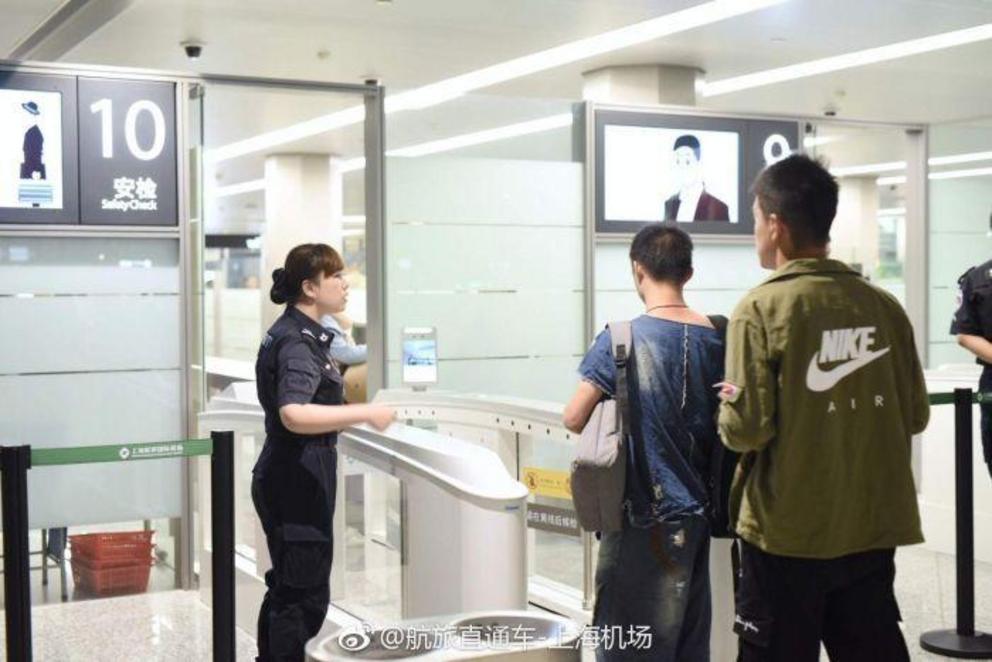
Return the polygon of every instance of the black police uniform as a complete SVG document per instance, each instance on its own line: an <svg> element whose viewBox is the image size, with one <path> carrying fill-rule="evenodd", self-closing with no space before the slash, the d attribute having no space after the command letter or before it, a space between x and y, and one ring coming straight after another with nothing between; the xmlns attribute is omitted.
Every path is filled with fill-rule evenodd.
<svg viewBox="0 0 992 662"><path fill-rule="evenodd" d="M302 435L288 431L281 422L278 409L288 404L342 405L343 379L326 354L333 334L291 305L263 338L256 364L258 398L265 412L266 441L253 471L252 498L264 529L273 567L266 574L267 591L259 614L258 633L259 661L303 661L305 643L318 633L324 621L329 603L329 578L332 560L332 519L335 506L337 433Z"/></svg>
<svg viewBox="0 0 992 662"><path fill-rule="evenodd" d="M959 279L959 305L951 325L950 333L979 336L992 341L992 260L966 271ZM980 407L981 413L981 430L984 458L992 476L992 405L983 403ZM979 383L979 391L984 392L992 392L992 365L980 359L975 359L983 368Z"/></svg>

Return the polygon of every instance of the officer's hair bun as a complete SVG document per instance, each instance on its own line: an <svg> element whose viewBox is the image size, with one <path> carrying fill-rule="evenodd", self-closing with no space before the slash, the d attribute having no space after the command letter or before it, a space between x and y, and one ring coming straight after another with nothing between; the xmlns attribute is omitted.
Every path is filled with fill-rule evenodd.
<svg viewBox="0 0 992 662"><path fill-rule="evenodd" d="M270 298L272 302L279 305L287 303L291 297L291 293L287 292L287 281L285 269L280 267L274 270L272 274L273 285L270 291Z"/></svg>
<svg viewBox="0 0 992 662"><path fill-rule="evenodd" d="M301 244L290 251L285 260L285 267L275 269L272 274L273 285L269 295L274 304L295 304L303 297L302 284L307 280L319 282L322 276L329 277L343 270L344 264L339 254L331 247L325 244Z"/></svg>

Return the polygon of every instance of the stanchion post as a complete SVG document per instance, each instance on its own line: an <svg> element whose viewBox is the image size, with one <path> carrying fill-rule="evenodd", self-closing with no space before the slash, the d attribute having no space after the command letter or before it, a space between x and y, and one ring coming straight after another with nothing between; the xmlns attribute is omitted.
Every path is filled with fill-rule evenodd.
<svg viewBox="0 0 992 662"><path fill-rule="evenodd" d="M956 558L957 580L957 633L961 636L970 637L975 635L974 596L974 542L973 465L972 458L973 437L972 430L973 422L972 389L955 389L955 469L956 503Z"/></svg>
<svg viewBox="0 0 992 662"><path fill-rule="evenodd" d="M235 662L235 592L234 547L235 527L234 504L234 433L229 431L211 433L213 449L211 459L212 570L213 632L213 662Z"/></svg>
<svg viewBox="0 0 992 662"><path fill-rule="evenodd" d="M6 636L6 659L10 662L29 662L32 658L31 625L30 573L28 533L27 472L30 467L31 450L30 446L0 447L0 463L2 467L2 502L4 585Z"/></svg>
<svg viewBox="0 0 992 662"><path fill-rule="evenodd" d="M920 645L924 650L953 658L970 659L987 659L992 656L992 636L975 632L974 599L974 548L973 469L972 455L973 451L973 390L960 388L954 390L955 425L956 545L957 589L957 628L953 630L941 630L926 632L920 636Z"/></svg>

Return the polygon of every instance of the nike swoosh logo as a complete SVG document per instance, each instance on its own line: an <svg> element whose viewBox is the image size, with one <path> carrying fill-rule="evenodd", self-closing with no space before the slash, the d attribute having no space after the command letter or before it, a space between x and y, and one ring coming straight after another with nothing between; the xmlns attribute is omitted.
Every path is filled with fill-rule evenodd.
<svg viewBox="0 0 992 662"><path fill-rule="evenodd" d="M827 371L821 370L817 362L818 352L814 354L809 366L806 379L809 390L816 392L823 392L831 389L844 378L848 376L889 352L890 348L869 352L859 357L850 360Z"/></svg>

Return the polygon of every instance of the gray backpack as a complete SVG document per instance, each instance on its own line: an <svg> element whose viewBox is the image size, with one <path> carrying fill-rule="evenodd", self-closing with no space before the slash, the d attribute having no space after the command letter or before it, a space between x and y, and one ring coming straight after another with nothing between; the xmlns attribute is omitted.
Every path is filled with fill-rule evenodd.
<svg viewBox="0 0 992 662"><path fill-rule="evenodd" d="M623 522L623 503L625 490L627 441L630 428L630 415L627 368L631 345L631 325L629 321L609 323L613 356L617 369L615 399L603 399L596 405L580 436L576 457L572 464L571 477L571 493L579 522L584 530L604 532L621 530Z"/></svg>

